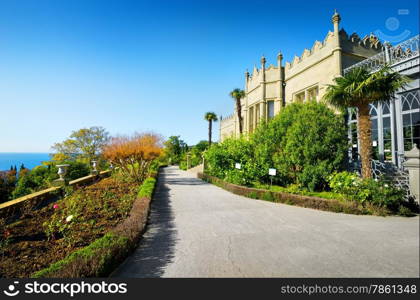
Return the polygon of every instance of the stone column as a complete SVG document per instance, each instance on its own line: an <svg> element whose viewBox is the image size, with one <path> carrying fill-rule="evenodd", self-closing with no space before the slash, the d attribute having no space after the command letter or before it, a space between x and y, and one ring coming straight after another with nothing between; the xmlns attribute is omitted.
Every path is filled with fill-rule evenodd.
<svg viewBox="0 0 420 300"><path fill-rule="evenodd" d="M409 174L409 179L410 193L415 197L415 201L419 203L420 203L420 150L418 149L416 144L414 144L413 148L409 151L405 153L406 160L403 164L404 167L408 170Z"/></svg>

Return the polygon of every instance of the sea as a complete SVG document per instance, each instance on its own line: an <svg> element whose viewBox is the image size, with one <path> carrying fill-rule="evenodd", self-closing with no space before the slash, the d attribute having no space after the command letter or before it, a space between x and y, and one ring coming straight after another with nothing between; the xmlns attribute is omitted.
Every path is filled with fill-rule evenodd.
<svg viewBox="0 0 420 300"><path fill-rule="evenodd" d="M34 168L36 166L41 165L42 162L50 160L49 153L20 153L4 152L0 152L0 171L10 170L10 166L16 166L18 170L22 164L27 168L30 169Z"/></svg>

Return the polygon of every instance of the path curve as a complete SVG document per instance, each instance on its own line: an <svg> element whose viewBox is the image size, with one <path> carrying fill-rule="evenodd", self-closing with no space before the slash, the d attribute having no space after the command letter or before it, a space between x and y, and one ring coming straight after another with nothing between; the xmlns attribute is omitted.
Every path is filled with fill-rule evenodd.
<svg viewBox="0 0 420 300"><path fill-rule="evenodd" d="M194 178L191 173L182 171L175 167L167 167L162 170L152 206L149 226L139 246L131 256L113 273L113 277L419 277L419 218L360 216L326 212L315 210L251 199L235 195L215 186Z"/></svg>

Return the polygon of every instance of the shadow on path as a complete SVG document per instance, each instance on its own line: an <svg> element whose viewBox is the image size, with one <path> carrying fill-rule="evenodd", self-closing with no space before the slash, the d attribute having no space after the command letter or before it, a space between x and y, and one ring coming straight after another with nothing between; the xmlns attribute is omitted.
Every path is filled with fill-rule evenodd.
<svg viewBox="0 0 420 300"><path fill-rule="evenodd" d="M123 277L140 278L145 277L149 278L154 277L161 277L164 272L165 266L173 260L174 256L174 248L176 241L176 231L174 225L174 218L169 195L169 189L166 184L170 178L178 176L169 170L163 169L159 175L158 182L151 206L151 211L148 222L147 229L137 248L130 257L128 257L110 277Z"/></svg>

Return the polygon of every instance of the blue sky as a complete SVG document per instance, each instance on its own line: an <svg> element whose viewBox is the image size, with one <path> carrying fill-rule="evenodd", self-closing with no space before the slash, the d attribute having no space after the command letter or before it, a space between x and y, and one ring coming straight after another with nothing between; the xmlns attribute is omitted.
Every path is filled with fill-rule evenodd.
<svg viewBox="0 0 420 300"><path fill-rule="evenodd" d="M323 40L328 30L332 30L331 17L335 7L342 16L341 26L349 33L356 32L363 35L380 30L385 35L396 36L408 30L411 35L418 34L419 20L418 1L411 0L387 1L366 0L362 1L250 1L244 0L180 1L117 1L105 0L61 1L0 0L0 152L49 152L51 144L64 140L73 130L91 126L103 126L112 134L130 134L136 131L154 131L165 136L180 135L190 145L207 138L207 124L203 119L204 112L211 111L225 115L232 113L234 103L227 94L235 87L243 88L245 70L253 67L264 53L269 63L273 63L280 49L287 60L291 60L295 54L300 55L304 48L310 48L315 40ZM398 9L405 9L406 14L398 14ZM218 124L213 137L218 139Z"/></svg>

